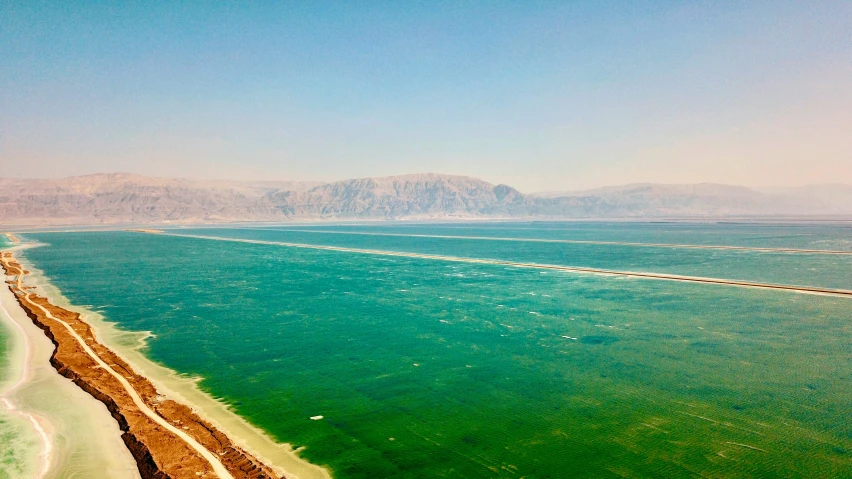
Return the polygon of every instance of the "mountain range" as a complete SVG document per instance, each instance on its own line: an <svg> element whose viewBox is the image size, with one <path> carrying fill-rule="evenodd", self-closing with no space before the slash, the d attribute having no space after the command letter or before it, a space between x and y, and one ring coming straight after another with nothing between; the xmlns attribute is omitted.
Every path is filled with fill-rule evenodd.
<svg viewBox="0 0 852 479"><path fill-rule="evenodd" d="M354 179L330 183L279 181L213 181L150 177L132 174L114 173L55 179L0 179L0 224L22 226L241 222L307 220L355 220L517 218L717 218L751 216L809 216L852 215L852 185L821 185L798 188L759 190L738 186L705 183L689 185L634 184L583 191L524 194L508 185L494 185L476 178L436 174L424 174Z"/></svg>

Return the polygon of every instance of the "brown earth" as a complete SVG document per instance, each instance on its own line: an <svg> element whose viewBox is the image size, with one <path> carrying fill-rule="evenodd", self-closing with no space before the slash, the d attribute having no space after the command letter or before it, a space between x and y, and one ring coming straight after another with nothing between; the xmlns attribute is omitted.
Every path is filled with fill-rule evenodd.
<svg viewBox="0 0 852 479"><path fill-rule="evenodd" d="M122 432L122 439L135 459L143 479L193 479L218 477L210 462L189 442L160 424L138 407L129 392L118 379L99 365L62 322L68 324L74 331L99 358L128 382L146 405L173 426L183 431L213 454L235 479L255 479L278 478L273 470L233 443L227 436L193 412L189 407L159 395L153 384L146 378L135 373L131 367L117 355L97 341L92 329L79 314L51 304L47 298L36 295L22 283L26 273L10 252L1 252L0 261L6 275L16 278L6 281L21 306L34 323L46 333L56 347L50 361L55 369L105 405L117 422Z"/></svg>

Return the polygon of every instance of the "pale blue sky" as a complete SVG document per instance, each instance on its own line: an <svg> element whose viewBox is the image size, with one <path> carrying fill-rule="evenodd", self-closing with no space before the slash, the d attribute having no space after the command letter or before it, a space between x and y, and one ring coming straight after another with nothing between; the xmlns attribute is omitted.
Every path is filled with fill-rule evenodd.
<svg viewBox="0 0 852 479"><path fill-rule="evenodd" d="M422 172L462 174L514 185L523 191L578 189L631 182L717 182L763 186L852 181L852 2L294 2L132 2L4 2L0 11L0 176L45 177L120 171L162 176L253 179L326 180Z"/></svg>

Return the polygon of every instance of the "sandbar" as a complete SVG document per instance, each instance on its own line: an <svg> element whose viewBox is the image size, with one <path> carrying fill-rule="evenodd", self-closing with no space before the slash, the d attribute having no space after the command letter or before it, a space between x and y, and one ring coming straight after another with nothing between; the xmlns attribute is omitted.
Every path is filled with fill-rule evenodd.
<svg viewBox="0 0 852 479"><path fill-rule="evenodd" d="M49 363L54 347L43 331L37 328L27 316L10 290L3 286L0 290L0 324L7 330L11 340L11 347L7 352L9 363L5 380L0 388L0 409L7 415L17 419L30 444L25 452L27 461L20 472L23 477L54 479L73 477L108 477L118 479L140 479L135 462L120 438L121 431L105 406L55 371Z"/></svg>
<svg viewBox="0 0 852 479"><path fill-rule="evenodd" d="M163 374L156 384L140 373L164 368L142 359L137 347L122 350L125 354L132 351L133 365L100 341L99 332L109 329L103 321L95 331L88 322L92 318L62 306L54 287L53 294L46 294L43 280L36 291L20 279L29 274L11 253L4 252L0 259L7 274L13 278L8 284L16 301L34 323L44 330L57 347L50 362L58 371L104 403L122 431L121 439L133 455L141 477L161 477L163 473L175 478L215 477L255 479L285 477L296 479L329 478L328 472L299 458L288 445L275 442L228 410L224 405L198 390L194 383L173 373ZM114 339L120 336L113 327L113 334L104 334Z"/></svg>
<svg viewBox="0 0 852 479"><path fill-rule="evenodd" d="M534 263L495 259L476 258L386 250L382 250L311 244L199 235L174 233L162 233L160 235L197 239L277 246L306 249L352 253L371 255L413 258L462 263L497 265L528 269L536 269L619 277L717 285L762 289L852 298L852 290L817 287L813 286L776 284L721 278L691 276L665 273L614 270L588 267Z"/></svg>

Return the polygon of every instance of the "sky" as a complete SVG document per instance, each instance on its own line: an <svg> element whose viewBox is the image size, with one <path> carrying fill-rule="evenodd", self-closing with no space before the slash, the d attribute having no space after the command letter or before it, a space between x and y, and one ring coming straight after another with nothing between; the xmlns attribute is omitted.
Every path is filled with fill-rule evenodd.
<svg viewBox="0 0 852 479"><path fill-rule="evenodd" d="M687 183L710 182L763 187L852 182L852 1L640 2L626 1L242 2L52 2L0 0L0 177L52 178L106 172L216 179L333 181L350 178L429 172L466 175L511 185L525 192L583 189L636 182Z"/></svg>

